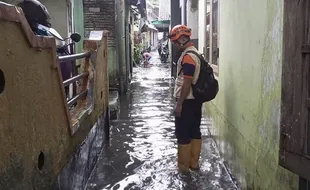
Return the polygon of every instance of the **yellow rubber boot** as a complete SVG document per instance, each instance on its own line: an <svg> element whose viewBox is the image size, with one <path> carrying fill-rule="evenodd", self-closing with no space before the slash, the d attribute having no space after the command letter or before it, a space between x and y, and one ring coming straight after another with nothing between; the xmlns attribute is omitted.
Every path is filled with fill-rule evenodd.
<svg viewBox="0 0 310 190"><path fill-rule="evenodd" d="M202 141L201 139L192 139L191 142L191 153L190 168L193 170L198 170L199 168L199 159L201 151Z"/></svg>
<svg viewBox="0 0 310 190"><path fill-rule="evenodd" d="M179 172L183 173L185 172L189 172L189 168L191 156L191 144L180 145L179 143L178 148L178 166Z"/></svg>

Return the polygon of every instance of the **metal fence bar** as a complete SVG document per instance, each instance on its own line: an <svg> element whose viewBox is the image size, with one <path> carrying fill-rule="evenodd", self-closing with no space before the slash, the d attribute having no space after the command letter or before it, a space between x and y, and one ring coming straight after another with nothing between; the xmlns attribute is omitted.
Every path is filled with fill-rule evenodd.
<svg viewBox="0 0 310 190"><path fill-rule="evenodd" d="M85 90L73 98L67 102L67 103L69 107L73 105L73 104L77 102L78 99L87 94L88 90L87 89Z"/></svg>
<svg viewBox="0 0 310 190"><path fill-rule="evenodd" d="M75 54L70 55L60 56L58 58L60 62L70 61L78 59L83 59L81 58L89 57L91 54L89 50L88 52L86 52Z"/></svg>
<svg viewBox="0 0 310 190"><path fill-rule="evenodd" d="M65 87L78 80L87 76L88 76L88 72L83 72L85 73L82 73L71 78L70 78L67 80L63 82L64 87Z"/></svg>

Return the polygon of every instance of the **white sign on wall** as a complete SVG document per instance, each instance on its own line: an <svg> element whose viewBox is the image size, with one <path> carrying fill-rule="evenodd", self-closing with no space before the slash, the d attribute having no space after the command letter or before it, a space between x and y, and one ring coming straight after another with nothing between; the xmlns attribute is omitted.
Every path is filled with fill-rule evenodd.
<svg viewBox="0 0 310 190"><path fill-rule="evenodd" d="M103 35L103 31L91 31L89 36L89 40L96 40L100 41L101 40Z"/></svg>

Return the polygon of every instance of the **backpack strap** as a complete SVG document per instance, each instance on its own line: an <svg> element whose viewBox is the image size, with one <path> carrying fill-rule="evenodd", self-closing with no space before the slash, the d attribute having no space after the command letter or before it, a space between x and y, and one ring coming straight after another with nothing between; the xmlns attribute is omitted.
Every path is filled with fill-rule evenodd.
<svg viewBox="0 0 310 190"><path fill-rule="evenodd" d="M191 53L197 56L200 61L201 61L202 57L203 59L202 55L195 51L191 50L190 50L185 53Z"/></svg>
<svg viewBox="0 0 310 190"><path fill-rule="evenodd" d="M182 67L178 74L178 77L180 75L183 70L183 67Z"/></svg>
<svg viewBox="0 0 310 190"><path fill-rule="evenodd" d="M201 56L198 52L197 52L193 50L189 50L189 52L188 50L184 56L188 53L192 53L197 56L201 63L202 54ZM177 76L179 76L183 70L183 67L182 67Z"/></svg>

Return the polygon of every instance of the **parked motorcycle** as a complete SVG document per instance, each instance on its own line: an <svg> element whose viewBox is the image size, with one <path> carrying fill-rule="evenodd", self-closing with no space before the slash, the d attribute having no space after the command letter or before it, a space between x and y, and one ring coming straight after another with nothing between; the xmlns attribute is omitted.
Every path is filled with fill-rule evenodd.
<svg viewBox="0 0 310 190"><path fill-rule="evenodd" d="M24 0L17 5L21 7L30 26L32 30L36 35L47 36L51 36L55 38L56 42L56 47L57 55L60 56L73 54L73 49L74 43L81 41L81 36L77 33L73 33L70 37L63 39L61 35L53 28L50 22L50 18L49 13L45 6L37 0ZM76 64L70 61L65 62L60 62L60 66L62 77L64 81L70 78L74 69L76 69L71 66ZM65 86L65 92L68 99L69 93L69 86Z"/></svg>
<svg viewBox="0 0 310 190"><path fill-rule="evenodd" d="M162 63L166 63L168 59L169 55L168 41L166 41L162 43L160 54L160 59Z"/></svg>
<svg viewBox="0 0 310 190"><path fill-rule="evenodd" d="M71 36L64 39L60 36L58 32L52 28L45 28L45 30L48 30L48 33L55 38L56 42L56 46L57 56L61 56L74 54L73 50L74 48L74 43L76 43L80 41L81 40L81 36L77 33L74 33L70 35ZM62 77L64 81L70 78L71 78L71 76L78 74L73 71L77 68L75 68L75 61L66 61L64 62L60 62L60 66ZM67 96L69 96L69 86L65 86L65 91L67 98L71 98ZM38 26L41 27L43 26Z"/></svg>
<svg viewBox="0 0 310 190"><path fill-rule="evenodd" d="M161 51L160 59L162 63L166 63L168 59L169 54L168 50L164 49Z"/></svg>

